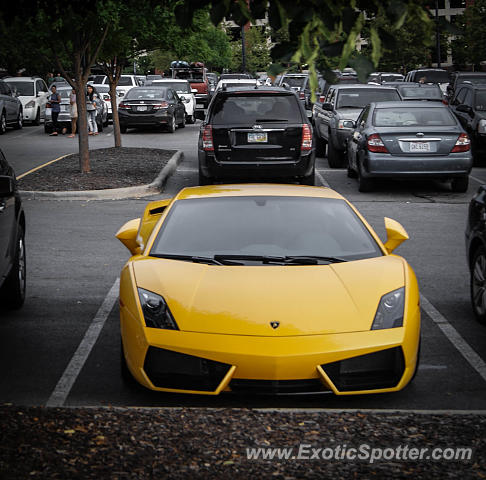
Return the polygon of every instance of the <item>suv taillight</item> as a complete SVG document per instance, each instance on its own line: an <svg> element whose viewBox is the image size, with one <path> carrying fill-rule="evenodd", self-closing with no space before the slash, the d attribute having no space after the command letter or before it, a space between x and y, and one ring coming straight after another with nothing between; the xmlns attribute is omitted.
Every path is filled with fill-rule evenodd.
<svg viewBox="0 0 486 480"><path fill-rule="evenodd" d="M307 151L312 149L312 132L310 127L307 123L302 126L302 135L301 150L303 151Z"/></svg>
<svg viewBox="0 0 486 480"><path fill-rule="evenodd" d="M461 133L458 138L455 145L451 151L451 153L464 152L466 152L470 150L470 140L467 134L465 133Z"/></svg>
<svg viewBox="0 0 486 480"><path fill-rule="evenodd" d="M319 102L320 103L324 103L325 101L325 97L326 99L325 95L320 95L318 100Z"/></svg>
<svg viewBox="0 0 486 480"><path fill-rule="evenodd" d="M378 134L373 134L368 137L367 141L367 145L368 151L376 153L389 153L381 138Z"/></svg>
<svg viewBox="0 0 486 480"><path fill-rule="evenodd" d="M214 151L213 137L212 134L212 126L210 125L206 125L203 131L202 142L203 150L206 151Z"/></svg>
<svg viewBox="0 0 486 480"><path fill-rule="evenodd" d="M305 98L305 93L302 91L300 91L299 94L299 98L302 100L306 99Z"/></svg>

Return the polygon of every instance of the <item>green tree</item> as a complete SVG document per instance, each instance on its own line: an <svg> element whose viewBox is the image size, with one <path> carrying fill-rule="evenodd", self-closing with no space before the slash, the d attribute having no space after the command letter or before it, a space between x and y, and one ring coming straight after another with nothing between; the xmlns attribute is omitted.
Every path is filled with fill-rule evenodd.
<svg viewBox="0 0 486 480"><path fill-rule="evenodd" d="M245 47L246 67L247 71L254 73L260 71L266 71L272 61L270 53L270 32L265 28L255 26L251 26L245 33ZM231 68L235 71L241 70L242 66L242 43L240 39L231 43L232 57Z"/></svg>

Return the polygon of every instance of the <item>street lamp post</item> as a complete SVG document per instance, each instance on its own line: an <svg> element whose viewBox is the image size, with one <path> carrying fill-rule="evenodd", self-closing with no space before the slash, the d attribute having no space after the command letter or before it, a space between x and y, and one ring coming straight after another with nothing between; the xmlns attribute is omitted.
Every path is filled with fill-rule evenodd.
<svg viewBox="0 0 486 480"><path fill-rule="evenodd" d="M435 0L435 12L436 32L436 40L437 60L437 67L441 69L441 54L440 47L441 49L440 42L439 21L438 8L438 0Z"/></svg>
<svg viewBox="0 0 486 480"><path fill-rule="evenodd" d="M241 29L242 49L242 72L246 72L246 55L245 36L245 25L242 25Z"/></svg>

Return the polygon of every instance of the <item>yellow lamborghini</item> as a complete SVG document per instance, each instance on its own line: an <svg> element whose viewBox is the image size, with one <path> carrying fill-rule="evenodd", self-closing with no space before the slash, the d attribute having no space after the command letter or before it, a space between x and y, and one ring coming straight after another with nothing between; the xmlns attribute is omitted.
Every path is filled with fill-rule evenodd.
<svg viewBox="0 0 486 480"><path fill-rule="evenodd" d="M151 389L170 392L216 395L226 391L263 394L330 392L342 395L399 391L410 382L418 365L420 330L419 292L414 272L404 259L391 252L409 236L398 222L385 218L387 237L385 245L354 206L332 189L292 185L246 184L184 188L174 198L148 203L142 218L129 221L116 234L133 255L120 273L120 314L123 368L141 384Z"/></svg>

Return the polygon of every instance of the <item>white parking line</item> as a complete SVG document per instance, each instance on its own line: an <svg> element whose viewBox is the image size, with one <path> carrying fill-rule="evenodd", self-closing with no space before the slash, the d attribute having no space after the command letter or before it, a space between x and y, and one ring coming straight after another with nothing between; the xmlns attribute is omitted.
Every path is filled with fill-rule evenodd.
<svg viewBox="0 0 486 480"><path fill-rule="evenodd" d="M443 333L466 360L479 374L486 382L486 363L472 348L457 331L446 319L429 301L425 296L420 295L421 302L421 306L427 314L440 329Z"/></svg>
<svg viewBox="0 0 486 480"><path fill-rule="evenodd" d="M478 178L471 175L469 175L470 178L481 184L486 184L486 180L482 180Z"/></svg>
<svg viewBox="0 0 486 480"><path fill-rule="evenodd" d="M59 407L63 406L76 380L88 357L102 330L106 320L112 309L119 295L119 279L117 279L106 296L101 306L97 312L76 351L46 403L46 407Z"/></svg>
<svg viewBox="0 0 486 480"><path fill-rule="evenodd" d="M317 177L324 187L326 187L330 188L330 186L323 176L321 174L319 170L316 170L316 175Z"/></svg>

